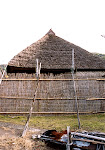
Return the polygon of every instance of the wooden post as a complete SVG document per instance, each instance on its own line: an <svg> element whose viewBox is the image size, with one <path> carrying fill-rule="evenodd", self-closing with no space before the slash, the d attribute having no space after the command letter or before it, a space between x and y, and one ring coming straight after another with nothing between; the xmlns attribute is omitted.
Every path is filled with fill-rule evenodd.
<svg viewBox="0 0 105 150"><path fill-rule="evenodd" d="M7 66L6 64L6 67L5 67L0 80L0 85L1 83L3 78L6 71Z"/></svg>
<svg viewBox="0 0 105 150"><path fill-rule="evenodd" d="M67 126L67 138L68 136L67 148L65 149L70 150L71 137L70 126Z"/></svg>
<svg viewBox="0 0 105 150"><path fill-rule="evenodd" d="M36 59L36 78L38 78L38 59Z"/></svg>
<svg viewBox="0 0 105 150"><path fill-rule="evenodd" d="M40 78L40 72L41 68L41 64L40 62L38 72Z"/></svg>
<svg viewBox="0 0 105 150"><path fill-rule="evenodd" d="M37 81L36 88L34 96L33 101L31 105L30 111L28 116L27 119L24 130L23 131L22 136L23 138L26 134L28 127L30 118L32 114L33 106L34 106L37 94L37 91L39 86L39 82L40 74L39 75L41 67L41 63L40 62L40 67L38 67L38 59L35 61L37 62L36 73Z"/></svg>
<svg viewBox="0 0 105 150"><path fill-rule="evenodd" d="M73 80L74 90L75 99L76 105L76 109L78 121L78 126L80 130L80 121L79 117L78 104L76 90L76 86L74 78L74 69L75 71L74 62L74 49L72 49L72 66L71 71Z"/></svg>
<svg viewBox="0 0 105 150"><path fill-rule="evenodd" d="M38 59L36 59L36 73L37 83L39 83L39 79L41 67L41 62L39 66ZM39 100L37 100L37 112L39 112ZM34 100L35 101L36 97L35 99L36 95L35 93Z"/></svg>

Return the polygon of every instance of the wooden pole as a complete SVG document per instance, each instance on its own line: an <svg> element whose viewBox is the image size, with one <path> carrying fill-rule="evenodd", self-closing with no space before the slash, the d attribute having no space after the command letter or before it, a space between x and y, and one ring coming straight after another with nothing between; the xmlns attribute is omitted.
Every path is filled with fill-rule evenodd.
<svg viewBox="0 0 105 150"><path fill-rule="evenodd" d="M35 61L37 62L36 73L37 83L35 92L32 104L31 105L30 111L28 116L27 119L24 130L23 131L22 136L23 138L26 134L28 127L30 118L32 114L33 107L35 103L37 92L39 85L39 81L40 73L41 65L41 63L39 68L38 66L38 59Z"/></svg>
<svg viewBox="0 0 105 150"><path fill-rule="evenodd" d="M23 78L19 79L20 78L16 79L12 79L6 78L8 79L2 79L2 81L37 81L37 79L28 79L30 78L26 79L21 79ZM89 78L87 78L81 79L83 78L79 78L73 80L77 81L86 81L93 80L100 81L104 81L105 79ZM40 77L39 81L71 81L74 79L41 79Z"/></svg>
<svg viewBox="0 0 105 150"><path fill-rule="evenodd" d="M79 117L78 104L76 90L76 86L74 78L74 69L75 71L74 62L74 49L72 49L72 66L71 71L73 80L74 90L75 99L76 105L76 109L78 121L78 126L80 130L80 121Z"/></svg>
<svg viewBox="0 0 105 150"><path fill-rule="evenodd" d="M36 59L36 77L38 80L38 71L39 73L38 68L38 59Z"/></svg>
<svg viewBox="0 0 105 150"><path fill-rule="evenodd" d="M45 112L32 112L32 114L36 115L40 114L38 115L51 114L57 115L55 114L61 114L65 115L66 113L66 115L69 114L77 114L77 112L60 112L62 111L58 112L47 112L43 111ZM22 115L29 114L29 112L0 112L0 114L8 114L6 115L11 114L21 114ZM98 112L79 112L79 114L96 114L105 113L105 111L102 111Z"/></svg>
<svg viewBox="0 0 105 150"><path fill-rule="evenodd" d="M71 137L70 126L67 126L67 135L68 139L67 144L67 148L65 149L70 150L71 148L70 149L71 141Z"/></svg>
<svg viewBox="0 0 105 150"><path fill-rule="evenodd" d="M83 138L85 139L79 138L72 138L73 141L78 141L89 142L95 144L101 144L105 145L105 142L96 141L91 139L87 139Z"/></svg>
<svg viewBox="0 0 105 150"><path fill-rule="evenodd" d="M98 136L87 134L76 132L71 132L72 135L78 136L91 139L99 141L103 142L102 141L105 143L105 138L104 138L100 136L101 137Z"/></svg>
<svg viewBox="0 0 105 150"><path fill-rule="evenodd" d="M0 85L1 83L3 78L6 71L7 66L6 64L6 67L5 67L0 80Z"/></svg>

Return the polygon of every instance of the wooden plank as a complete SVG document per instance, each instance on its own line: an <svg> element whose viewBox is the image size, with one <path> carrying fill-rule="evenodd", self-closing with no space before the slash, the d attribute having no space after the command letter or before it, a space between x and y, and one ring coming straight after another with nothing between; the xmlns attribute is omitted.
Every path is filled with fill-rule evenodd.
<svg viewBox="0 0 105 150"><path fill-rule="evenodd" d="M105 138L96 136L86 134L74 132L71 132L72 135L75 135L83 137L92 139L100 141L98 140L103 141L105 142Z"/></svg>
<svg viewBox="0 0 105 150"><path fill-rule="evenodd" d="M0 98L4 99L2 98L9 99L23 99L32 100L34 98L32 97L12 97L0 96Z"/></svg>
<svg viewBox="0 0 105 150"><path fill-rule="evenodd" d="M97 141L86 139L74 138L71 139L74 141L80 141L87 142L95 144L101 144L105 145L105 143L103 142Z"/></svg>

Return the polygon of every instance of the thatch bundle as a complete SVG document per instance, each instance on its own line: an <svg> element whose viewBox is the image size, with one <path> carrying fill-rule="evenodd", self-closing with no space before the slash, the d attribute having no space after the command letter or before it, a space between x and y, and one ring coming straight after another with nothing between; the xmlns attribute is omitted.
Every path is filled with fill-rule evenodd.
<svg viewBox="0 0 105 150"><path fill-rule="evenodd" d="M91 53L90 53L83 49L78 46L75 45L55 35L55 33L50 29L48 33L43 37L39 40L20 52L20 53L13 57L8 64L8 72L22 72L24 69L24 72L30 71L31 73L33 69L34 70L36 62L36 58L38 58L42 65L42 70L61 70L70 69L72 64L72 48L74 49L75 55L75 68L78 69L88 69L94 70L101 69L101 70L105 69L105 61L101 59L97 56L95 56Z"/></svg>

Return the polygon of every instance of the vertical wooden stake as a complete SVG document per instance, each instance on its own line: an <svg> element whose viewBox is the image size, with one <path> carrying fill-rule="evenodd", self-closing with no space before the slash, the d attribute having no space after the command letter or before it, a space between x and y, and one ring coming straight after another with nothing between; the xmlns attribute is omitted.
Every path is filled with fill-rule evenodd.
<svg viewBox="0 0 105 150"><path fill-rule="evenodd" d="M80 121L79 117L78 104L76 91L76 87L74 77L74 69L75 71L74 62L74 49L72 49L72 67L71 71L73 80L74 88L74 92L76 105L77 116L78 120L78 126L80 130Z"/></svg>
<svg viewBox="0 0 105 150"><path fill-rule="evenodd" d="M41 63L40 63L38 71L39 77L40 77L41 65Z"/></svg>
<svg viewBox="0 0 105 150"><path fill-rule="evenodd" d="M67 150L68 150L72 149L70 147L72 140L71 142L71 137L70 126L67 126L67 135L68 139L67 146Z"/></svg>
<svg viewBox="0 0 105 150"><path fill-rule="evenodd" d="M38 59L36 59L36 77L38 78L39 73L38 66Z"/></svg>
<svg viewBox="0 0 105 150"><path fill-rule="evenodd" d="M5 67L0 80L0 85L1 83L3 78L6 71L7 66L6 64L6 67Z"/></svg>

